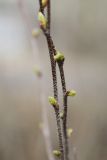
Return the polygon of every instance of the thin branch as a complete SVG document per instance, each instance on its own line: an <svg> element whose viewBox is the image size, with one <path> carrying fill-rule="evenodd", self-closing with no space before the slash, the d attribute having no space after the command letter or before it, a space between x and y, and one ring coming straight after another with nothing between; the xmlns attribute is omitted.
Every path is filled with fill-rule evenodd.
<svg viewBox="0 0 107 160"><path fill-rule="evenodd" d="M47 17L48 21L47 28L49 33L50 33L51 23L51 2L52 1L48 0L47 9Z"/></svg>
<svg viewBox="0 0 107 160"><path fill-rule="evenodd" d="M63 63L58 63L60 74L62 86L63 94L63 103L64 109L63 107L64 112L63 123L63 128L64 140L65 154L65 160L69 160L68 154L69 154L68 138L67 135L67 100L66 91L67 93L66 86L65 77L63 67ZM56 54L56 50L52 40L51 36L48 37L50 42L51 42L51 46L55 56Z"/></svg>
<svg viewBox="0 0 107 160"><path fill-rule="evenodd" d="M54 54L56 53L55 48L53 44L52 37L51 39L50 32L50 18L51 20L50 15L50 0L48 0L47 11L47 16L48 14L47 19L48 17L47 23L47 27L45 30L42 26L41 29L42 29L47 41L49 52L49 53L51 64L52 73L53 85L54 98L58 101L58 93L57 80L56 67L56 63L54 59ZM59 147L61 154L61 160L64 160L64 150L62 136L61 123L60 118L59 109L55 109L56 120L57 122L57 127L59 142ZM40 10L42 13L43 15L41 4L42 4L42 0L39 0L40 6Z"/></svg>
<svg viewBox="0 0 107 160"><path fill-rule="evenodd" d="M66 91L67 93L66 86L65 77L63 67L63 63L58 63L60 74L62 87L63 95L63 108L64 106L63 111L64 109L63 113L64 111L63 124L63 129L64 141L65 155L65 160L69 160L69 156L68 158L69 152L68 140L67 133L67 109L68 111L67 107L68 109L67 104L67 100ZM51 43L51 47L53 51L54 55L56 55L56 50L51 37L52 36L48 35L49 42Z"/></svg>
<svg viewBox="0 0 107 160"><path fill-rule="evenodd" d="M50 52L51 65L52 69L53 84L54 93L54 97L58 102L58 95L57 86L57 82L56 79L57 81L56 77L57 79L56 74L56 62L54 61L53 48L54 46L51 45L53 44L51 38L50 40L50 36L45 37L47 38L48 47ZM60 118L59 109L56 110L55 108L56 119L57 123L57 127L59 140L59 146L61 153L61 160L64 160L64 150L62 137L61 124Z"/></svg>
<svg viewBox="0 0 107 160"><path fill-rule="evenodd" d="M68 160L69 160L69 155L68 157L69 151L68 141L67 132L67 109L68 111L67 107L68 109L67 104L67 98L66 91L67 93L66 86L65 77L63 67L63 61L62 63L58 63L60 74L62 86L63 96L63 105L64 109L63 107L64 112L63 110L64 116L62 120L63 122L63 128L64 140L65 154L65 159Z"/></svg>
<svg viewBox="0 0 107 160"><path fill-rule="evenodd" d="M58 94L57 83L56 68L56 63L54 59L54 55L56 52L53 42L51 38L50 34L46 34L45 32L45 34L47 41L50 54L51 65L52 71L53 83L54 97L58 102ZM64 150L62 137L61 124L59 112L59 109L55 110L57 125L58 134L59 140L59 146L61 153L61 160L64 160Z"/></svg>
<svg viewBox="0 0 107 160"><path fill-rule="evenodd" d="M54 59L54 55L52 46L50 45L52 45L51 42L50 36L47 34L46 37L49 51L50 55L51 67L52 71L53 85L54 94L54 98L58 101L58 95L57 82L56 68L56 63Z"/></svg>

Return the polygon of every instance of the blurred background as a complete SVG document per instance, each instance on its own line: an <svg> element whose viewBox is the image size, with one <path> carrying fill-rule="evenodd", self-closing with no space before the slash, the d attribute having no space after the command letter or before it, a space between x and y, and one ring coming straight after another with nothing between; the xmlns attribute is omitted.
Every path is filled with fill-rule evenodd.
<svg viewBox="0 0 107 160"><path fill-rule="evenodd" d="M53 109L49 106L47 96L53 95L52 90L51 70L46 41L42 34L36 39L32 38L31 32L33 28L38 28L37 14L38 12L38 0L0 0L0 160L36 160L49 159L46 152L45 141L39 125L42 121L42 116L44 113L42 109L42 97L44 97L43 105L46 107L47 115L49 123L51 140L53 149L57 149L57 141L55 117ZM69 98L68 126L73 128L74 132L69 140L70 146L70 160L73 160L72 151L74 146L76 148L77 160L107 160L107 82L107 70L106 72L107 62L107 3L105 0L68 0L70 1L62 0L59 1L55 0L52 3L52 35L56 48L64 53L66 58L65 65L65 72L67 85L68 89L75 89L78 95L74 98ZM33 70L34 65L38 66L41 70L43 74L42 80L34 75ZM61 90L60 79L58 82L60 96L62 95Z"/></svg>

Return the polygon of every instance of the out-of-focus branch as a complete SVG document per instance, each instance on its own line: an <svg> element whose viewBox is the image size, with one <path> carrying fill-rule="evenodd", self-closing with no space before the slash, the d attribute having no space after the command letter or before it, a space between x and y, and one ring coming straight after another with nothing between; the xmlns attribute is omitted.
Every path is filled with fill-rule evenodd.
<svg viewBox="0 0 107 160"><path fill-rule="evenodd" d="M52 153L52 149L50 137L50 133L48 121L47 116L47 112L45 98L46 100L45 95L45 89L44 91L45 86L42 85L45 85L44 82L40 84L41 88L41 97L40 95L41 99L42 113L42 122L43 120L42 133L43 133L46 147L46 149L48 157L49 160L54 160L53 154ZM42 65L41 60L40 62L39 54L38 56L39 51L37 46L35 37L32 37L31 33L32 29L32 23L30 18L29 15L27 7L26 0L17 0L18 6L23 19L26 25L26 27L28 31L28 35L30 39L32 51L33 56L34 56L39 64L39 67L43 68ZM39 81L42 82L42 81L43 80ZM42 78L41 76L40 78Z"/></svg>

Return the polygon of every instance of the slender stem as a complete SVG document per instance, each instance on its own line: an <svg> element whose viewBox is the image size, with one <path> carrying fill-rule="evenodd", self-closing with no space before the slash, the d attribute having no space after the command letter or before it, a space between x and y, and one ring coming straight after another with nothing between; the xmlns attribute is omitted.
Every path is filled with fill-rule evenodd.
<svg viewBox="0 0 107 160"><path fill-rule="evenodd" d="M47 9L47 17L48 21L47 28L49 33L50 33L51 23L51 2L52 1L48 0Z"/></svg>
<svg viewBox="0 0 107 160"><path fill-rule="evenodd" d="M58 63L60 74L62 86L63 94L63 96L64 98L67 90L66 89L66 85L64 72L63 67L63 62L59 63Z"/></svg>
<svg viewBox="0 0 107 160"><path fill-rule="evenodd" d="M59 141L59 146L61 154L61 160L64 160L64 151L62 137L63 139L62 135L63 136L62 134L61 125L60 117L59 110L57 110L55 109L56 118L57 124L58 133Z"/></svg>
<svg viewBox="0 0 107 160"><path fill-rule="evenodd" d="M67 89L66 91L66 85L64 72L63 67L63 63L58 63L60 74L62 86L63 94L63 100L64 112L63 125L63 129L64 141L65 155L65 160L69 160L68 154L69 154L68 140L67 133L67 109L68 111L67 106L67 98L66 93ZM51 47L49 48L52 48L54 55L56 55L56 52L55 47L52 40L51 36L48 34L47 33L47 38L49 42Z"/></svg>
<svg viewBox="0 0 107 160"><path fill-rule="evenodd" d="M54 47L52 39L50 35L50 18L51 20L50 16L51 18L50 13L50 0L48 0L47 13L48 22L47 24L47 28L45 29L42 28L42 29L47 41L49 52L50 57L51 65L52 72L53 84L54 97L58 102L58 95L57 80L56 67L56 63L54 59L54 56L56 52L55 47ZM61 160L64 160L64 150L62 136L61 124L59 112L59 109L55 109L55 112L57 124L58 135L59 141L59 147L61 154ZM40 10L43 14L44 12L44 11L42 7L42 2L43 1L39 0L40 6Z"/></svg>
<svg viewBox="0 0 107 160"><path fill-rule="evenodd" d="M54 55L53 50L53 48L55 52L55 49L53 43L53 42L50 35L48 34L46 34L47 41L50 54L51 66L52 70L53 84L54 93L54 97L58 102L58 96L57 83L56 68L56 63L54 59ZM59 140L59 146L61 154L61 160L64 160L64 150L62 137L61 124L60 120L59 109L55 109L56 119L57 123L57 127Z"/></svg>
<svg viewBox="0 0 107 160"><path fill-rule="evenodd" d="M62 86L63 94L63 100L64 112L63 125L63 129L64 141L65 155L65 160L69 160L68 154L69 154L68 140L67 133L67 109L68 111L67 106L67 98L66 93L67 89L66 91L66 85L64 72L63 67L63 63L58 63L60 74ZM51 36L47 37L49 38L51 43L52 49L54 53L55 56L56 54L56 52L55 47L52 40Z"/></svg>
<svg viewBox="0 0 107 160"><path fill-rule="evenodd" d="M67 106L67 98L66 93L67 89L66 91L66 85L64 72L63 67L63 63L58 63L60 74L62 86L63 94L63 101L64 111L63 126L63 131L64 139L65 153L65 160L69 160L68 154L69 154L68 140L67 133L67 109L68 111ZM51 47L54 53L54 55L56 55L56 51L55 47L53 43L53 41L50 35L48 35L49 42L51 43Z"/></svg>
<svg viewBox="0 0 107 160"><path fill-rule="evenodd" d="M51 46L51 40L49 34L47 34L46 37L49 51L50 55L51 67L52 71L53 85L54 93L54 97L58 102L58 95L57 82L56 68L56 63L54 59L54 55L53 50Z"/></svg>
<svg viewBox="0 0 107 160"><path fill-rule="evenodd" d="M65 154L65 160L69 160L68 154L69 154L68 140L67 133L67 109L68 111L67 107L68 109L67 104L67 98L66 93L67 89L66 91L66 85L64 72L63 67L63 63L58 63L60 74L62 86L63 94L63 102L64 110L63 108L64 112L63 123L63 128L64 140Z"/></svg>

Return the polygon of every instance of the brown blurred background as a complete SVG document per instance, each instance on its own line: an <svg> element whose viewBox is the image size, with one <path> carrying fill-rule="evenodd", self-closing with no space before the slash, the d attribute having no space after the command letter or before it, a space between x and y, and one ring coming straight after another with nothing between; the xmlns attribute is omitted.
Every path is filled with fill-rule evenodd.
<svg viewBox="0 0 107 160"><path fill-rule="evenodd" d="M46 106L51 133L52 147L57 148L56 126L54 112L52 108L48 104L47 96L52 95L52 89L51 70L46 42L44 36L42 35L32 44L32 41L30 28L38 27L37 17L38 7L38 0L25 0L24 2L27 8L27 18L23 13L23 9L21 10L18 0L0 0L0 160L37 160L48 159L46 152L46 149L43 136L39 127L42 118L41 109L41 92L44 93L46 101ZM107 60L107 2L104 0L68 0L70 1L62 0L59 1L55 0L52 3L52 31L53 39L57 48L64 53L66 57L65 66L65 73L68 88L74 88L77 92L77 97L69 99L69 117L68 126L73 128L74 132L70 140L70 149L72 145L76 147L78 160L107 160L107 83L107 72L106 74ZM42 68L43 75L43 79L39 80L33 73L32 69L35 64ZM59 82L59 88L61 88L60 81ZM70 157L72 157L72 152L70 152ZM32 45L35 49L35 50L32 49Z"/></svg>

